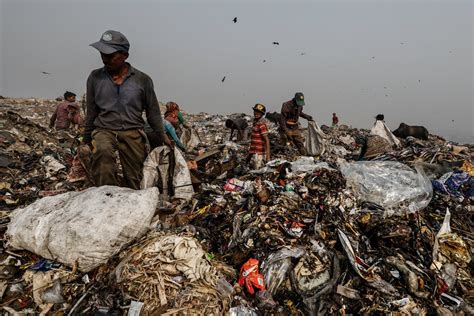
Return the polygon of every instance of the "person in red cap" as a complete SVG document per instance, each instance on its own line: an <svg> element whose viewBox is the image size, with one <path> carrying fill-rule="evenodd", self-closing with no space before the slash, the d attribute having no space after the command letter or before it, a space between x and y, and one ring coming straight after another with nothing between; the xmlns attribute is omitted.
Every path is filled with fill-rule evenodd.
<svg viewBox="0 0 474 316"><path fill-rule="evenodd" d="M280 129L279 129L282 146L295 145L301 155L308 155L304 144L304 138L301 134L299 120L300 117L307 119L308 121L312 121L313 119L310 115L303 113L303 106L305 105L304 94L300 92L297 92L292 100L283 103L281 111L280 125Z"/></svg>
<svg viewBox="0 0 474 316"><path fill-rule="evenodd" d="M123 173L125 186L134 189L140 189L142 174L143 163L148 152L148 143L144 129L145 122L142 115L145 110L147 120L157 138L171 147L173 146L169 139L165 134L158 101L155 93L152 79L144 73L133 67L126 61L129 56L130 45L126 37L118 31L109 30L103 33L99 41L90 45L99 51L104 67L92 71L87 80L87 111L83 139L85 143L91 143L92 149L91 173L96 185L120 185L117 175L116 152L118 151Z"/></svg>

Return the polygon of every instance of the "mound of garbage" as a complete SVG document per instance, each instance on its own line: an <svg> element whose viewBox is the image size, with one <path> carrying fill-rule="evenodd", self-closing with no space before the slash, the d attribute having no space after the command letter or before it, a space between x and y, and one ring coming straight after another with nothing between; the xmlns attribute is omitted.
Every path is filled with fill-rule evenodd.
<svg viewBox="0 0 474 316"><path fill-rule="evenodd" d="M0 103L1 170L0 253L0 308L11 314L178 315L321 315L326 314L473 315L473 253L474 147L449 142L430 134L427 141L411 138L397 139L396 146L380 141L368 131L349 127L309 126L307 139L314 156L300 156L296 150L279 145L277 126L270 122L271 159L261 170L250 170L245 162L248 143L229 141L229 133L224 127L227 116L201 113L187 116L197 134L185 155L159 149L148 159L144 190L136 191L115 187L92 187L87 175L87 166L78 159L80 148L74 133L60 133L46 129L48 118L55 106L53 101L2 99ZM169 181L159 174L168 176L166 158L171 156L179 162L174 173L187 181ZM171 191L176 193L175 198L165 198Z"/></svg>

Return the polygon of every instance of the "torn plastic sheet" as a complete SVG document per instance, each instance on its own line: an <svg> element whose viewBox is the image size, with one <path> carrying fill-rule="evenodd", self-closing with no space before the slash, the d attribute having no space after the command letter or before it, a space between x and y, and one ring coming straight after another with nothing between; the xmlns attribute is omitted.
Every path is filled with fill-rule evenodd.
<svg viewBox="0 0 474 316"><path fill-rule="evenodd" d="M238 305L240 306L236 306L229 309L229 316L257 316L255 309L242 305Z"/></svg>
<svg viewBox="0 0 474 316"><path fill-rule="evenodd" d="M378 275L369 268L365 268L363 264L363 260L356 254L348 238L344 232L337 228L339 239L350 262L356 273L369 283L369 285L377 289L386 294L390 295L394 295L398 294L397 290L391 285L385 281Z"/></svg>
<svg viewBox="0 0 474 316"><path fill-rule="evenodd" d="M371 130L370 134L373 135L377 135L389 141L392 146L400 147L401 144L397 137L393 134L383 121L379 120L377 120Z"/></svg>
<svg viewBox="0 0 474 316"><path fill-rule="evenodd" d="M303 248L295 247L293 248L285 247L271 254L270 254L266 260L261 265L262 269L262 273L265 279L265 284L268 291L273 295L275 294L280 286L287 277L289 271L292 266L291 262L291 258L298 258L304 255L305 251Z"/></svg>
<svg viewBox="0 0 474 316"><path fill-rule="evenodd" d="M451 232L450 222L451 214L447 208L442 226L436 236L433 248L433 262L431 268L441 270L443 264L451 262L460 267L466 268L471 261L471 257L468 246L460 236Z"/></svg>
<svg viewBox="0 0 474 316"><path fill-rule="evenodd" d="M408 166L398 162L388 161L363 161L365 162L345 163L341 163L341 171L346 179L348 184L359 196L361 200L377 204L385 208L387 215L401 215L406 211L413 213L426 207L431 200L433 191L431 183L421 170L417 169L416 173Z"/></svg>
<svg viewBox="0 0 474 316"><path fill-rule="evenodd" d="M318 169L324 168L330 170L335 170L331 168L330 168L328 164L325 162L318 162L312 157L303 156L297 160L291 163L291 168L292 172L298 173L300 172L302 173L311 172Z"/></svg>

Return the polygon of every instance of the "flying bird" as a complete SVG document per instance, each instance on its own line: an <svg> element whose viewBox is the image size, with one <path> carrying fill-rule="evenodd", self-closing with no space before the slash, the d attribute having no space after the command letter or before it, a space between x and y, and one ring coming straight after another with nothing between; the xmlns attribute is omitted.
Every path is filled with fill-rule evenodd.
<svg viewBox="0 0 474 316"><path fill-rule="evenodd" d="M404 45L403 41L402 43L401 41L400 45Z"/></svg>
<svg viewBox="0 0 474 316"><path fill-rule="evenodd" d="M306 54L307 53L303 52L300 54L302 56Z"/></svg>
<svg viewBox="0 0 474 316"><path fill-rule="evenodd" d="M234 17L233 22L236 23L237 23L237 17Z"/></svg>
<svg viewBox="0 0 474 316"><path fill-rule="evenodd" d="M279 42L273 42L273 45L280 45Z"/></svg>
<svg viewBox="0 0 474 316"><path fill-rule="evenodd" d="M224 76L221 81L222 82L224 82L226 78L226 76Z"/></svg>
<svg viewBox="0 0 474 316"><path fill-rule="evenodd" d="M263 60L263 63L267 62L265 61L267 60Z"/></svg>
<svg viewBox="0 0 474 316"><path fill-rule="evenodd" d="M375 55L374 57L373 55L371 59L375 59Z"/></svg>
<svg viewBox="0 0 474 316"><path fill-rule="evenodd" d="M43 71L41 73L43 74L50 75L51 73Z"/></svg>

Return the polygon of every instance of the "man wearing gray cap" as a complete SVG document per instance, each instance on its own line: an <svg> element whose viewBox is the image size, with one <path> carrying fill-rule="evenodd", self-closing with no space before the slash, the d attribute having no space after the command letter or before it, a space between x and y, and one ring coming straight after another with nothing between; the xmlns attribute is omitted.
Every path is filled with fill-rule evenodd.
<svg viewBox="0 0 474 316"><path fill-rule="evenodd" d="M125 186L135 189L139 189L142 176L143 163L148 153L146 136L143 130L145 124L141 113L146 112L147 120L159 139L171 147L171 142L165 134L158 101L154 89L152 79L126 62L130 45L126 37L118 31L109 30L102 35L99 41L90 45L100 52L104 67L92 71L87 80L87 113L83 138L85 143L92 143L92 150L91 173L96 185L119 185L115 155L118 150L123 173Z"/></svg>

